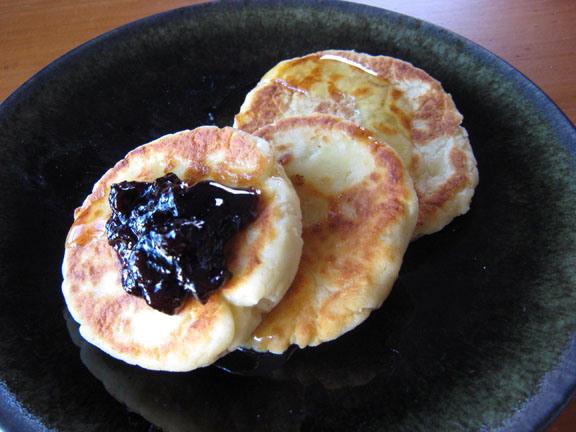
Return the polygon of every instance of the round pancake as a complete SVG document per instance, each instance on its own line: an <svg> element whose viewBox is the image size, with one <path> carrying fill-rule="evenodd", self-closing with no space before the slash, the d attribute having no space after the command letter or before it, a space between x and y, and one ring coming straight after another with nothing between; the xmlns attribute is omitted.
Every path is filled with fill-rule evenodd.
<svg viewBox="0 0 576 432"><path fill-rule="evenodd" d="M476 163L465 129L461 127L462 117L456 108L450 95L444 92L440 83L421 70L406 62L391 57L375 56L348 51L333 50L320 52L281 62L264 75L259 84L248 95L235 119L235 127L252 132L281 118L316 113L328 113L350 120L366 129L379 140L388 143L398 152L413 178L420 205L418 221L413 238L439 231L455 217L468 211L470 202L478 181Z"/></svg>
<svg viewBox="0 0 576 432"><path fill-rule="evenodd" d="M68 308L75 320L81 324L80 331L84 338L116 358L150 369L174 371L186 371L209 364L238 345L248 337L261 320L261 314L271 309L282 297L293 279L297 269L302 248L301 229L301 213L298 198L281 165L276 162L272 148L265 140L231 128L203 127L165 136L130 152L98 181L82 206L75 211L74 222L68 234L63 265L63 292ZM104 226L111 213L107 198L111 184L123 181L152 181L171 171L189 185L208 178L232 187L254 187L261 191L257 218L231 240L228 246L228 267L233 275L204 305L190 297L175 315L168 315L149 307L143 299L126 293L121 285L121 266L115 251L108 244Z"/></svg>
<svg viewBox="0 0 576 432"><path fill-rule="evenodd" d="M304 247L298 272L290 288L282 300L263 320L246 345L258 351L283 352L291 344L313 346L336 338L364 321L372 311L380 306L392 288L417 220L418 204L411 179L398 155L390 146L378 142L355 124L330 115L316 115L286 118L258 130L255 134L268 140L275 148L278 157L296 188L302 206Z"/></svg>

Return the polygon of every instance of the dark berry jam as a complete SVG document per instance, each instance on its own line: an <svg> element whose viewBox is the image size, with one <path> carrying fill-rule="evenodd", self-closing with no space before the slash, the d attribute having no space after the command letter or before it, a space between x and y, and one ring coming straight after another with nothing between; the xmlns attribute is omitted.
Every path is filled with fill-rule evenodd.
<svg viewBox="0 0 576 432"><path fill-rule="evenodd" d="M203 181L189 187L174 174L170 173L150 183L140 182L123 182L112 185L109 196L109 203L113 213L106 225L108 242L116 250L122 265L122 284L128 293L143 297L149 306L168 314L174 314L189 295L203 303L232 275L226 266L224 247L231 237L256 218L259 195L258 191L231 188L212 181Z"/></svg>

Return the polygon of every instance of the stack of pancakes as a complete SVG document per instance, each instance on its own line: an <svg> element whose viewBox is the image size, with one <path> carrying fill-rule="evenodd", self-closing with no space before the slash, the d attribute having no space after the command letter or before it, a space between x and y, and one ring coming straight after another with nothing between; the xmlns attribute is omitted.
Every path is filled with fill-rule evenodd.
<svg viewBox="0 0 576 432"><path fill-rule="evenodd" d="M81 324L80 332L90 342L119 359L151 369L183 371L207 365L239 346L282 354L290 345L313 346L332 340L360 324L384 301L393 285L410 240L440 230L455 217L467 212L478 178L475 160L457 108L439 83L423 71L399 59L342 51L325 51L281 62L269 71L246 97L232 128L203 127L162 138L132 151L96 184L93 191L77 211L66 244L63 291L72 316ZM228 249L228 264L233 276L204 306L191 298L182 310L171 317L148 307L143 299L132 296L122 290L119 261L107 241L103 227L111 212L106 201L111 184L125 180L151 181L171 171L190 184L209 178L234 187L255 187L263 192L259 218L233 240Z"/></svg>

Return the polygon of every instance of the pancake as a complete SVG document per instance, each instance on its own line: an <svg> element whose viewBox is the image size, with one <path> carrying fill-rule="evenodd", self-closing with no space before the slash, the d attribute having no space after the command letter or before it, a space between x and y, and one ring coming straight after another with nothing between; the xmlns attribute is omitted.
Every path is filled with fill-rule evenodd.
<svg viewBox="0 0 576 432"><path fill-rule="evenodd" d="M478 180L476 163L466 130L460 126L462 119L450 95L443 90L441 84L423 71L406 62L391 57L375 56L348 51L333 50L320 52L281 62L265 74L257 86L248 95L235 119L235 126L250 133L281 118L318 113L329 113L349 120L363 127L379 140L389 143L398 153L412 176L419 201L419 216L414 238L440 230L455 217L467 212Z"/></svg>
<svg viewBox="0 0 576 432"><path fill-rule="evenodd" d="M283 352L293 343L301 347L313 346L336 338L364 321L372 311L380 306L390 291L396 278L417 220L418 204L411 179L396 152L386 144L378 142L365 131L352 123L330 115L316 115L286 118L257 130L255 134L269 141L275 148L278 157L296 188L302 206L304 247L298 272L290 288L282 300L263 320L246 345L258 351Z"/></svg>
<svg viewBox="0 0 576 432"><path fill-rule="evenodd" d="M63 293L69 310L74 319L81 324L80 332L85 339L118 359L150 369L173 371L187 371L210 364L245 340L259 323L262 315L278 303L289 286L296 272L302 248L301 229L301 215L298 197L268 143L262 139L231 128L203 127L165 136L130 152L98 181L82 206L75 211L73 224L67 237L63 268ZM111 185L123 181L152 181L171 171L189 185L208 178L232 187L253 187L261 191L257 218L228 243L228 267L234 275L203 304L191 297L175 315L168 315L149 307L143 299L126 293L121 285L121 266L116 253L107 242L105 224L111 213L107 200Z"/></svg>

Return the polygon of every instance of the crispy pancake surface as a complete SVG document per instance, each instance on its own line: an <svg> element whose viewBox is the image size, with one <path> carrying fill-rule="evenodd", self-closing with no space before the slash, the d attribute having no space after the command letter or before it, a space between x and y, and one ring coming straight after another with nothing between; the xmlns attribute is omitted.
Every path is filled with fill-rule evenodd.
<svg viewBox="0 0 576 432"><path fill-rule="evenodd" d="M404 254L417 221L418 204L411 179L396 152L390 146L378 142L355 124L330 115L317 114L308 116L286 118L258 130L255 134L266 139L275 147L277 156L293 183L300 198L302 210L304 247L298 272L290 288L282 300L264 319L246 345L258 351L283 352L289 345L312 346L334 339L363 322L372 310L380 306L388 294L397 276Z"/></svg>
<svg viewBox="0 0 576 432"><path fill-rule="evenodd" d="M411 64L391 57L375 56L349 51L331 50L283 61L267 72L256 87L248 95L235 119L235 126L245 131L252 132L281 118L318 113L329 113L349 120L366 129L377 139L388 143L398 152L413 178L420 205L418 221L414 237L432 233L441 229L455 217L468 211L470 202L478 181L476 162L465 129L460 126L462 117L456 108L450 95L445 92L439 82Z"/></svg>
<svg viewBox="0 0 576 432"><path fill-rule="evenodd" d="M185 371L207 365L237 346L248 337L261 320L261 315L278 303L291 283L298 267L302 247L301 230L301 214L298 197L268 143L262 139L231 128L202 127L165 136L130 152L98 181L82 206L75 211L74 222L68 234L63 265L63 292L68 308L75 320L81 324L80 331L84 338L116 358L150 369L174 371ZM190 297L176 314L168 315L149 307L143 299L126 293L121 285L121 266L115 251L108 244L104 226L111 213L107 200L111 184L123 181L152 181L171 171L190 185L207 178L234 187L253 187L262 191L257 218L228 244L228 267L234 275L203 305Z"/></svg>

